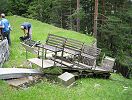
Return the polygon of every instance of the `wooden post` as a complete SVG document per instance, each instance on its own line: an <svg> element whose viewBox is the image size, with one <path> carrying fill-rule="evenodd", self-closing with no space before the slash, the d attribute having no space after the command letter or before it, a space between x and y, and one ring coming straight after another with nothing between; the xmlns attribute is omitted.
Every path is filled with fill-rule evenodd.
<svg viewBox="0 0 132 100"><path fill-rule="evenodd" d="M95 6L94 19L94 25L93 34L96 39L97 37L97 24L98 12L98 0L95 0Z"/></svg>
<svg viewBox="0 0 132 100"><path fill-rule="evenodd" d="M77 32L81 31L80 30L80 20L78 14L77 16ZM77 0L77 13L79 13L80 7L80 0Z"/></svg>

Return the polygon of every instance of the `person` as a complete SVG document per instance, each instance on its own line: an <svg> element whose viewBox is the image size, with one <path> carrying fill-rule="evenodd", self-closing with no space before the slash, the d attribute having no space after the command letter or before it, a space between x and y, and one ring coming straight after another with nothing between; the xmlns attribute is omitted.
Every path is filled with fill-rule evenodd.
<svg viewBox="0 0 132 100"><path fill-rule="evenodd" d="M31 24L28 22L23 22L25 23L21 24L21 28L24 32L24 36L20 37L21 42L22 41L27 40L31 40L32 38L32 31Z"/></svg>
<svg viewBox="0 0 132 100"><path fill-rule="evenodd" d="M11 27L9 21L5 18L5 14L3 13L2 12L1 17L2 18L0 28L2 29L1 32L3 38L7 38L9 46L10 44L11 46L11 42L10 35Z"/></svg>
<svg viewBox="0 0 132 100"><path fill-rule="evenodd" d="M3 38L2 33L2 22L0 20L0 40L4 39Z"/></svg>

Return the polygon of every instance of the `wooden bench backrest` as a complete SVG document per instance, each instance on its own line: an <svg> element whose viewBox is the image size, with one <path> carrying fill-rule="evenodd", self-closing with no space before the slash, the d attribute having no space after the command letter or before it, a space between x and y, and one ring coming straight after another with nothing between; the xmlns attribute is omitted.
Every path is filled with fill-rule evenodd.
<svg viewBox="0 0 132 100"><path fill-rule="evenodd" d="M65 47L64 48L76 51L80 51L81 53L82 48L84 43L80 41L72 39L67 38L66 42L65 43Z"/></svg>
<svg viewBox="0 0 132 100"><path fill-rule="evenodd" d="M95 57L99 56L99 55L101 51L102 50L96 47L85 45L84 44L82 51L82 53Z"/></svg>
<svg viewBox="0 0 132 100"><path fill-rule="evenodd" d="M66 40L66 38L52 34L49 34L46 41L46 44L52 46L59 48L63 48L64 46L64 44Z"/></svg>

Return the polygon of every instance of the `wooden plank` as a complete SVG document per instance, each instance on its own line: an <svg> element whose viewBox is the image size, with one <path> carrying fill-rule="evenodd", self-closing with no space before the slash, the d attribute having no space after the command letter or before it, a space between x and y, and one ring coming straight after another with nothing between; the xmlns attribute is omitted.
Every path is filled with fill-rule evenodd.
<svg viewBox="0 0 132 100"><path fill-rule="evenodd" d="M106 72L110 72L108 71L103 69L97 66L98 67L89 66L85 64L81 63L77 64L73 66L71 64L72 68L71 66L69 70L72 69L70 70L75 70L82 71L80 70L85 71L98 72L102 72L100 73ZM66 67L62 66L62 68L67 69L70 67ZM63 62L62 61L62 63L63 63ZM65 65L66 65L66 64L65 63ZM68 66L68 65L67 64L67 66Z"/></svg>
<svg viewBox="0 0 132 100"><path fill-rule="evenodd" d="M108 72L108 71L101 68L97 66L97 67L91 69L93 70L103 72Z"/></svg>
<svg viewBox="0 0 132 100"><path fill-rule="evenodd" d="M37 74L42 74L41 71L35 69L31 69L19 68L0 68L0 79L4 79L17 78L23 77L29 75L34 74L39 75Z"/></svg>
<svg viewBox="0 0 132 100"><path fill-rule="evenodd" d="M57 50L59 48L63 48L64 44L66 40L66 38L55 35L51 34L49 34L46 41L46 45L49 45L53 47L57 47ZM50 51L50 48L46 48L49 49Z"/></svg>
<svg viewBox="0 0 132 100"><path fill-rule="evenodd" d="M40 71L35 69L31 69L19 68L0 68L0 75L4 74L8 74L17 73L15 74L19 73L17 74L22 73L26 73L29 74L27 73L32 74L40 74L41 72Z"/></svg>
<svg viewBox="0 0 132 100"><path fill-rule="evenodd" d="M44 49L51 50L49 51L57 52L62 51L62 49L54 46L46 45L45 43L44 48Z"/></svg>
<svg viewBox="0 0 132 100"><path fill-rule="evenodd" d="M48 68L54 66L54 61L50 60L43 60L43 68ZM27 60L34 64L39 65L37 66L42 67L42 59L36 58L31 58L33 59L29 59Z"/></svg>
<svg viewBox="0 0 132 100"><path fill-rule="evenodd" d="M77 65L83 69L90 69L94 66L90 66L83 63L78 63L79 64Z"/></svg>
<svg viewBox="0 0 132 100"><path fill-rule="evenodd" d="M69 67L73 65L73 64L70 63L65 61L62 61L62 64ZM61 63L61 60L59 59L54 60L59 63Z"/></svg>
<svg viewBox="0 0 132 100"><path fill-rule="evenodd" d="M56 38L60 38L60 40L65 40L67 38L53 34L49 34L48 37Z"/></svg>
<svg viewBox="0 0 132 100"><path fill-rule="evenodd" d="M84 43L80 41L72 39L67 38L67 39L64 46L64 52L69 53L74 55L79 54L80 54L82 48Z"/></svg>
<svg viewBox="0 0 132 100"><path fill-rule="evenodd" d="M88 54L82 53L81 56L86 57L91 59L95 59L97 58Z"/></svg>
<svg viewBox="0 0 132 100"><path fill-rule="evenodd" d="M64 48L64 52L69 53L73 55L77 55L81 53L78 51L66 48Z"/></svg>

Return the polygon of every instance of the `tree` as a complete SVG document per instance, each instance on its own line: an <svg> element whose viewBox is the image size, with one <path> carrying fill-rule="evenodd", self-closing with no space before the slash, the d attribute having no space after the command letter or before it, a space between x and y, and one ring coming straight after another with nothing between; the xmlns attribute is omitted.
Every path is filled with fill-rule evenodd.
<svg viewBox="0 0 132 100"><path fill-rule="evenodd" d="M34 0L30 5L28 9L29 18L30 17L31 17L39 20L43 22L49 23L50 21L51 12L52 8L51 10L52 6L52 0Z"/></svg>
<svg viewBox="0 0 132 100"><path fill-rule="evenodd" d="M8 0L0 0L0 13L6 13L8 9Z"/></svg>
<svg viewBox="0 0 132 100"><path fill-rule="evenodd" d="M9 12L10 12L15 15L18 15L27 17L27 12L29 4L30 6L31 0L9 0L8 3L9 6L8 7Z"/></svg>
<svg viewBox="0 0 132 100"><path fill-rule="evenodd" d="M117 62L118 66L118 67L123 68L123 66L131 69L132 71L132 50L131 52L132 48L132 29L132 11L131 13L132 7L132 3L124 0L120 0L122 1L109 1L111 8L106 12L107 18L105 19L103 24L99 25L99 30L97 31L103 35L97 37L99 42L98 46L102 48L104 48L103 49L107 55L109 55L113 57L116 57Z"/></svg>

